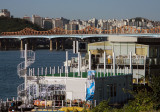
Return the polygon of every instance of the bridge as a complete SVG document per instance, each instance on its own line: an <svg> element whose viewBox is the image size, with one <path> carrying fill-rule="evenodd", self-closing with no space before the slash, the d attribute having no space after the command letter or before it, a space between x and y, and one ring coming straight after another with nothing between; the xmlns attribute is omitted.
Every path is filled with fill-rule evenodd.
<svg viewBox="0 0 160 112"><path fill-rule="evenodd" d="M89 26L81 30L67 30L60 28L54 28L50 30L46 31L37 31L31 28L26 28L20 31L12 32L2 32L0 35L0 39L17 39L21 40L21 49L23 49L23 40L26 39L30 39L45 38L50 40L50 50L52 50L52 39L63 38L77 38L81 39L92 38L100 38L112 36L117 36L134 37L147 37L160 38L160 26L154 28L148 29L138 29L132 26L124 26L120 27L110 30L103 30L98 28L94 28L94 27ZM56 48L58 45L58 40L56 40ZM1 46L1 40L0 42L0 48Z"/></svg>
<svg viewBox="0 0 160 112"><path fill-rule="evenodd" d="M150 29L137 29L131 26L123 26L115 29L109 30L103 30L98 28L94 28L94 27L89 26L81 30L67 30L60 28L54 28L50 30L46 31L37 31L31 28L26 28L20 31L14 32L3 32L0 34L0 38L17 38L21 39L28 38L49 38L49 39L53 38L68 37L79 38L84 39L82 38L97 37L106 37L111 35L126 36L139 36L160 37L160 26Z"/></svg>

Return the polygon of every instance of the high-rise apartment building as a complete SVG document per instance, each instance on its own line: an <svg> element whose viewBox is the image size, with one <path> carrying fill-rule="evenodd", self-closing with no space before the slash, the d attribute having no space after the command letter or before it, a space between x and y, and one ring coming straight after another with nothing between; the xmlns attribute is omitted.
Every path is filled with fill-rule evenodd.
<svg viewBox="0 0 160 112"><path fill-rule="evenodd" d="M61 28L65 28L65 24L68 24L69 22L69 20L62 17L60 18L52 19L53 27L54 28L58 27Z"/></svg>
<svg viewBox="0 0 160 112"><path fill-rule="evenodd" d="M52 26L52 19L48 18L44 18L43 21L43 28L47 30L54 28Z"/></svg>
<svg viewBox="0 0 160 112"><path fill-rule="evenodd" d="M54 28L63 28L63 21L59 18L55 18L57 19L52 19L53 27Z"/></svg>
<svg viewBox="0 0 160 112"><path fill-rule="evenodd" d="M65 18L62 17L60 18L63 22L63 26L64 28L65 24L68 24L70 20L69 20Z"/></svg>
<svg viewBox="0 0 160 112"><path fill-rule="evenodd" d="M37 24L38 26L42 27L42 19L43 21L42 17L41 17L37 15L32 15L32 22L33 24Z"/></svg>
<svg viewBox="0 0 160 112"><path fill-rule="evenodd" d="M76 24L65 24L65 30L79 30L79 26Z"/></svg>
<svg viewBox="0 0 160 112"><path fill-rule="evenodd" d="M10 17L10 12L6 9L1 9L0 12L0 16L9 17Z"/></svg>
<svg viewBox="0 0 160 112"><path fill-rule="evenodd" d="M99 21L95 18L88 20L88 24L89 23L91 27L97 27L98 22Z"/></svg>

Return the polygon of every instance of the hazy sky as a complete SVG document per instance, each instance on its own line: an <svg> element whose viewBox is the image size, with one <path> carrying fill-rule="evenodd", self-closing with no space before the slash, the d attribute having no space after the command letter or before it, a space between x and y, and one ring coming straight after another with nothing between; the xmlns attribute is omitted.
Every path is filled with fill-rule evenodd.
<svg viewBox="0 0 160 112"><path fill-rule="evenodd" d="M53 18L64 17L70 19L79 19L86 20L90 19L94 17L98 19L114 19L112 18L119 19L123 19L137 17L144 17L153 20L160 20L160 0L0 0L0 9L8 9L14 17L22 17L25 15L32 16L32 14L36 14L42 17L48 17Z"/></svg>

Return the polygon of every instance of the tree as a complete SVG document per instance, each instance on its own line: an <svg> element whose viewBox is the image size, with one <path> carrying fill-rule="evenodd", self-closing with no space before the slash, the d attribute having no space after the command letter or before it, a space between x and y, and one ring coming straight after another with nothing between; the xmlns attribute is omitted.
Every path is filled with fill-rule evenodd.
<svg viewBox="0 0 160 112"><path fill-rule="evenodd" d="M153 102L151 96L151 94L145 89L146 90L137 91L139 92L135 95L134 96L135 99L131 101L129 101L129 103L124 106L123 109L124 111L135 112L144 111L148 111L153 110Z"/></svg>
<svg viewBox="0 0 160 112"><path fill-rule="evenodd" d="M110 112L111 111L111 107L108 105L108 101L104 100L105 101L101 101L96 107L91 110L93 112Z"/></svg>
<svg viewBox="0 0 160 112"><path fill-rule="evenodd" d="M152 77L151 81L149 85L152 89L152 101L153 99L155 109L158 109L156 110L160 109L160 76L152 76Z"/></svg>

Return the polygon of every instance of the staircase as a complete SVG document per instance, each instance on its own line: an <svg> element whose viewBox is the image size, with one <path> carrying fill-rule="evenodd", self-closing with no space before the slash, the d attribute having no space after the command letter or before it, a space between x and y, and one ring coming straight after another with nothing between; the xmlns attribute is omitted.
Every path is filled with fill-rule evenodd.
<svg viewBox="0 0 160 112"><path fill-rule="evenodd" d="M24 77L27 72L27 70L25 68L25 61L21 62L20 64L18 64L17 68L17 72L19 76L20 77ZM34 63L35 61L35 52L31 51L33 50L28 50L27 53L27 67ZM25 58L25 50L22 50L21 52L21 56L19 57L24 58Z"/></svg>
<svg viewBox="0 0 160 112"><path fill-rule="evenodd" d="M27 71L27 67L34 63L35 61L35 52L34 52L31 50L27 50L27 49L26 47L27 52L26 50L27 54L26 67L25 66L25 61L24 61L19 64L18 63L17 70L18 76L21 77L25 78L25 74L26 75L28 76ZM25 83L21 84L17 87L17 93L19 98L23 98L25 95ZM24 58L25 58L25 50L22 50L21 52L21 56L19 57Z"/></svg>

